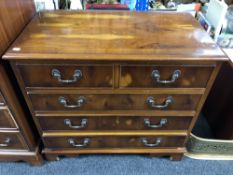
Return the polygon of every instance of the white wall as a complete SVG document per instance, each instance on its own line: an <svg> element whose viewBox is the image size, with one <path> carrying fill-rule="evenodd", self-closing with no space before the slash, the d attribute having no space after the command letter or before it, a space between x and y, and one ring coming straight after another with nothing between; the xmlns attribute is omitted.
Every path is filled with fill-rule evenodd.
<svg viewBox="0 0 233 175"><path fill-rule="evenodd" d="M54 8L53 1L51 0L34 0L37 8L37 12L39 10L54 10ZM82 9L82 6L80 0L71 0L71 9L74 10L78 9ZM58 8L58 0L55 0L56 6L57 10Z"/></svg>

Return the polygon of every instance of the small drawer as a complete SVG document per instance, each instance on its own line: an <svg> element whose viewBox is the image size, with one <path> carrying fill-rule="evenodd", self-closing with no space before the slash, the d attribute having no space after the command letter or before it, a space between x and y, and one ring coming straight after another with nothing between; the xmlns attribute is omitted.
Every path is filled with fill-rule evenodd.
<svg viewBox="0 0 233 175"><path fill-rule="evenodd" d="M78 149L93 148L151 148L172 147L183 147L185 138L184 136L100 136L102 137L97 136L94 136L90 137L45 137L43 138L45 145L45 147L55 149L74 149L74 148Z"/></svg>
<svg viewBox="0 0 233 175"><path fill-rule="evenodd" d="M6 104L5 101L5 100L1 92L0 93L0 106L2 106Z"/></svg>
<svg viewBox="0 0 233 175"><path fill-rule="evenodd" d="M34 111L69 111L92 110L195 110L201 96L199 95L186 95L168 94L164 95L158 94L150 94L152 95L145 94L141 95L135 94L106 94L100 95L80 94L82 95L74 94L31 94L30 96L33 106Z"/></svg>
<svg viewBox="0 0 233 175"><path fill-rule="evenodd" d="M214 66L164 66L153 66L121 66L120 87L125 88L157 88L161 87L163 88L170 87L191 88L189 87L197 88L201 88L206 87L207 83L214 68Z"/></svg>
<svg viewBox="0 0 233 175"><path fill-rule="evenodd" d="M38 119L41 127L43 131L64 131L87 130L188 130L192 117L147 117L135 116L131 117L127 116L106 116L102 117L94 116L89 117L85 116L81 117L39 117Z"/></svg>
<svg viewBox="0 0 233 175"><path fill-rule="evenodd" d="M5 133L0 133L0 149L28 149L28 148L22 136L20 135L22 134L17 133L3 132Z"/></svg>
<svg viewBox="0 0 233 175"><path fill-rule="evenodd" d="M21 75L25 85L25 87L74 87L81 88L86 87L101 88L113 87L113 65L74 65L76 64L68 65L67 64L61 65L48 65L18 64L17 67Z"/></svg>
<svg viewBox="0 0 233 175"><path fill-rule="evenodd" d="M3 106L2 108L0 105L0 129L17 129L18 127L14 119L14 118L8 108L8 107Z"/></svg>

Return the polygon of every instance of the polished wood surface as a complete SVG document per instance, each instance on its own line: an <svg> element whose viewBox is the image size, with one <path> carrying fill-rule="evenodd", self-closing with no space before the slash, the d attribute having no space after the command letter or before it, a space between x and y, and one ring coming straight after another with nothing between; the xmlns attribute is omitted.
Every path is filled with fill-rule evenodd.
<svg viewBox="0 0 233 175"><path fill-rule="evenodd" d="M35 13L35 9L33 0L1 0L0 3L0 42L0 55L3 55L4 52L21 32L25 26L34 15Z"/></svg>
<svg viewBox="0 0 233 175"><path fill-rule="evenodd" d="M146 154L150 153L150 155L156 156L162 156L167 155L172 156L169 158L176 160L181 160L183 153L187 152L185 148L181 147L177 147L179 148L159 148L155 149L145 148L130 149L126 148L119 148L111 149L113 148L107 149L93 149L89 148L83 149L49 149L47 148L43 150L43 154L44 152L46 155L47 160L53 160L51 161L60 160L58 156L58 155L75 156L76 156L80 154L111 154L115 153L120 154ZM179 154L180 159L176 159L178 156Z"/></svg>
<svg viewBox="0 0 233 175"><path fill-rule="evenodd" d="M8 108L17 124L20 128L17 128L18 130L21 129L20 130L25 137L25 141L26 139L28 143L28 145L32 151L34 149L37 143L37 139L39 138L35 138L33 134L32 129L29 125L28 120L27 122L26 111L22 108L21 103L22 105L21 100L20 102L16 93L4 68L2 64L0 64L0 82L4 82L5 83L0 83L0 88L6 102L7 103L3 106L6 108Z"/></svg>
<svg viewBox="0 0 233 175"><path fill-rule="evenodd" d="M225 52L229 59L229 63L233 68L233 49L223 49L224 53Z"/></svg>
<svg viewBox="0 0 233 175"><path fill-rule="evenodd" d="M29 123L28 114L30 118L30 114L26 113L22 106L23 103L20 102L18 97L14 89L2 64L0 64L0 82L5 82L0 84L0 88L2 96L4 99L4 105L0 105L0 114L1 118L0 123L0 133L1 137L0 140L2 142L6 141L6 139L10 139L9 145L0 148L0 160L23 160L33 164L37 165L42 163L42 159L37 147L38 147L39 141L38 135L36 134L35 130L32 129L33 123ZM22 155L16 154L21 151ZM9 154L5 154L8 149L7 153Z"/></svg>
<svg viewBox="0 0 233 175"><path fill-rule="evenodd" d="M163 66L157 65L151 66L153 65L141 66L143 65L137 66L123 66L125 65L121 66L120 79L120 87L125 88L134 88L132 87L139 88L151 88L160 87L164 88L173 87L190 87L194 88L201 87L206 87L206 85L209 79L210 75L214 68L215 67L211 67L211 65L207 66L184 65L180 66ZM154 70L158 70L161 76L160 75L160 80L171 80L174 71L179 70L181 73L180 77L173 83L164 85L164 84L159 83L152 77L152 73Z"/></svg>
<svg viewBox="0 0 233 175"><path fill-rule="evenodd" d="M37 165L40 166L43 161L43 159L41 155L41 152L39 147L36 147L35 151L33 152L26 150L18 150L17 152L15 151L9 150L5 150L1 153L0 160L3 161L17 161L22 160L28 163L33 165Z"/></svg>
<svg viewBox="0 0 233 175"><path fill-rule="evenodd" d="M185 144L205 100L222 64L227 58L224 54L201 28L194 18L186 14L178 13L148 13L126 12L66 12L61 11L57 12L43 12L40 16L36 16L4 56L10 62L38 129L45 145L44 152L49 160L57 160L57 156L64 155L75 155L85 153L141 153L170 155L175 160L179 160L185 151ZM147 143L155 143L157 137L163 137L165 141L160 148L152 148L142 147L141 137L150 138ZM166 118L168 123L160 128L148 129L144 122L146 117L150 119L150 124L159 125L162 118ZM70 146L81 143L88 137L94 139L90 143L90 148L77 149ZM83 78L76 80L74 74L76 68L83 72ZM88 119L87 127L80 129L70 127L84 125L82 119ZM59 70L59 75L54 77L53 69ZM70 138L78 139L71 143L68 142ZM157 70L156 76L152 75L153 70ZM69 122L65 124L65 119L69 119ZM175 69L179 72L174 75ZM132 146L129 140L133 139Z"/></svg>
<svg viewBox="0 0 233 175"><path fill-rule="evenodd" d="M113 66L111 65L77 65L73 64L67 65L60 64L46 65L41 65L35 64L37 65L18 65L18 68L21 74L24 78L24 82L26 87L74 87L86 88L91 87L107 88L107 87L111 88L113 84ZM75 70L80 70L82 74L81 78L76 81L76 82L68 84L59 82L58 79L52 76L52 71L55 69L59 70L61 77L62 80L73 80L73 75L75 74Z"/></svg>
<svg viewBox="0 0 233 175"><path fill-rule="evenodd" d="M7 161L26 161L32 164L36 164L37 165L42 163L42 158L39 152L38 146L39 144L39 139L33 124L30 119L30 115L25 109L26 105L23 100L19 90L14 78L11 70L9 66L5 61L1 59L0 62L0 93L1 91L0 100L0 160ZM29 21L31 20L35 13L34 0L1 0L0 3L0 59L5 51L21 32Z"/></svg>
<svg viewBox="0 0 233 175"><path fill-rule="evenodd" d="M76 147L72 145L67 141L70 139L74 139L76 145L77 144L83 144L83 140L87 137L57 137L51 138L53 137L47 138L43 138L45 143L46 147L55 149L60 148L68 149L69 148L77 149L94 148L130 148L151 148L142 144L142 138L144 138L149 141L147 142L150 143L155 143L158 138L161 139L161 143L157 146L153 146L152 148L171 147L182 147L184 142L184 137L158 136L154 137L150 136L145 136L139 137L131 136L125 137L127 136L115 137L111 136L111 137L106 136L102 136L100 137L88 137L89 140L90 138L90 143L83 147Z"/></svg>
<svg viewBox="0 0 233 175"><path fill-rule="evenodd" d="M42 13L33 19L29 26L25 29L23 33L11 47L5 55L4 59L18 59L33 60L37 59L44 60L50 59L77 60L101 60L130 61L134 60L143 61L157 61L192 60L198 61L211 60L227 60L224 54L204 30L200 26L196 20L190 15L186 13L163 13L159 12L151 13L114 11L110 12L102 11L78 11L66 13L66 11L59 11L55 12L46 12Z"/></svg>
<svg viewBox="0 0 233 175"><path fill-rule="evenodd" d="M1 91L0 94L0 106L5 105L5 101L4 96L3 98Z"/></svg>
<svg viewBox="0 0 233 175"><path fill-rule="evenodd" d="M18 127L16 122L13 116L8 108L9 107L4 106L2 107L0 107L0 129L17 129Z"/></svg>
<svg viewBox="0 0 233 175"><path fill-rule="evenodd" d="M10 149L16 149L20 150L25 149L23 150L28 150L28 147L24 139L21 134L12 132L0 132L0 139L1 143L0 144L0 148L2 151Z"/></svg>
<svg viewBox="0 0 233 175"><path fill-rule="evenodd" d="M149 94L143 95L124 94L110 95L100 94L96 95L88 94L68 94L62 93L64 94L39 94L35 95L35 94L30 95L30 99L31 99L34 111L65 111L70 112L68 111L97 110L95 111L102 110L162 110L157 108L152 108L147 102L148 97L153 97L155 100L155 104L160 105L165 104L166 98L170 96L173 98L173 102L164 110L178 110L182 112L182 110L195 110L200 99L201 95L179 95L167 94L161 95L153 94L147 95ZM79 107L70 108L65 106L58 101L63 96L66 100L68 105L76 105L79 98L84 98L85 102Z"/></svg>
<svg viewBox="0 0 233 175"><path fill-rule="evenodd" d="M95 136L147 136L145 135L152 136L187 136L187 131L183 130L145 130L141 131L135 130L129 130L125 131L121 130L103 130L99 131L93 130L94 131L88 130L90 131L81 131L75 132L77 131L69 132L43 132L42 137L67 137L67 136L71 137L80 136L84 137Z"/></svg>
<svg viewBox="0 0 233 175"><path fill-rule="evenodd" d="M39 117L38 121L39 121L42 130L45 131L71 131L94 130L187 130L190 124L192 117L180 117L168 116L164 117L148 116L143 117L135 116L131 117L123 116L113 117L115 116L86 116L72 117L66 116L68 117ZM73 126L82 126L83 119L86 119L88 123L81 128L76 128ZM150 125L145 124L145 119L149 119ZM166 120L166 123L161 126L160 122ZM154 124L158 126L157 128L153 128ZM70 121L70 124L69 124L65 121ZM56 123L56 125L53 124Z"/></svg>

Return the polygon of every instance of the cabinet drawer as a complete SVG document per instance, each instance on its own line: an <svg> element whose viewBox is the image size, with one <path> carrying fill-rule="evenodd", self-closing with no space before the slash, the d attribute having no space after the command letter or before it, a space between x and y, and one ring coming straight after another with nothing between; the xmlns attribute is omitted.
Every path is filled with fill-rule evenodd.
<svg viewBox="0 0 233 175"><path fill-rule="evenodd" d="M94 136L90 137L45 137L43 138L45 145L45 147L54 149L59 148L67 149L71 149L78 148L76 149L95 148L151 148L172 147L182 147L184 143L185 137L183 136L110 136L100 136L102 137L97 136Z"/></svg>
<svg viewBox="0 0 233 175"><path fill-rule="evenodd" d="M190 88L188 87L201 88L206 87L207 83L212 72L214 68L213 66L158 66L154 65L156 66L121 66L120 85L120 87L127 88L146 88L167 87L171 87Z"/></svg>
<svg viewBox="0 0 233 175"><path fill-rule="evenodd" d="M16 133L11 133L3 132L5 133L0 133L0 149L28 149L28 148L22 136L20 135L22 134Z"/></svg>
<svg viewBox="0 0 233 175"><path fill-rule="evenodd" d="M145 117L135 116L131 117L125 116L127 117L117 116L107 116L103 117L93 116L89 117L85 116L81 117L39 117L38 119L42 130L47 131L61 131L90 130L187 130L193 117Z"/></svg>
<svg viewBox="0 0 233 175"><path fill-rule="evenodd" d="M4 106L2 108L0 105L0 129L14 129L18 128L16 123L11 113L8 108Z"/></svg>
<svg viewBox="0 0 233 175"><path fill-rule="evenodd" d="M82 95L74 94L31 94L30 96L33 106L34 111L65 111L96 110L191 110L195 110L201 96L199 95L177 95L172 94L162 95L155 94L147 95L149 94L140 95L130 94L132 95L124 94L112 94L94 95L80 94Z"/></svg>
<svg viewBox="0 0 233 175"><path fill-rule="evenodd" d="M35 65L31 64L27 65L23 65L19 64L17 66L21 75L23 80L26 87L80 87L78 88L87 87L93 87L97 88L100 87L112 87L113 79L113 66L111 65L107 66L103 65L98 66L98 65L93 66L91 65L66 65L68 64L60 65Z"/></svg>

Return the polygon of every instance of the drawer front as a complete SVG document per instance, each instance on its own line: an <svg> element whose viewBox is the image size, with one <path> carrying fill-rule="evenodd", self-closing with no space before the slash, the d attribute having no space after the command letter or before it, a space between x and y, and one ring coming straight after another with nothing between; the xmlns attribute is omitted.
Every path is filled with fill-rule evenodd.
<svg viewBox="0 0 233 175"><path fill-rule="evenodd" d="M65 111L96 110L191 110L195 110L201 96L199 95L176 95L172 94L166 95L151 94L151 95L146 94L142 95L137 95L119 94L115 95L113 94L109 95L103 94L105 95L90 95L84 94L80 95L74 94L63 95L53 94L31 94L30 96L33 106L34 111Z"/></svg>
<svg viewBox="0 0 233 175"><path fill-rule="evenodd" d="M22 134L16 133L0 133L0 149L28 149L28 148L22 136L20 135Z"/></svg>
<svg viewBox="0 0 233 175"><path fill-rule="evenodd" d="M87 130L187 130L193 117L142 117L138 116L132 117L126 117L118 116L116 117L112 116L100 117L96 116L88 117L78 117L39 117L38 119L41 127L43 131L64 131Z"/></svg>
<svg viewBox="0 0 233 175"><path fill-rule="evenodd" d="M17 65L18 68L23 80L26 87L80 87L78 88L87 87L94 87L96 88L101 87L112 87L113 83L113 65L106 66L78 65L32 65Z"/></svg>
<svg viewBox="0 0 233 175"><path fill-rule="evenodd" d="M16 123L11 113L7 107L0 107L0 129L14 129L18 128Z"/></svg>
<svg viewBox="0 0 233 175"><path fill-rule="evenodd" d="M55 148L71 149L78 148L76 149L95 148L151 148L172 147L182 147L184 143L185 137L177 136L139 136L104 136L98 137L93 136L91 137L47 137L43 138L45 145L45 147L50 148L57 149Z"/></svg>
<svg viewBox="0 0 233 175"><path fill-rule="evenodd" d="M0 106L7 104L5 102L5 100L0 90Z"/></svg>
<svg viewBox="0 0 233 175"><path fill-rule="evenodd" d="M176 87L187 88L191 87L198 88L206 87L207 83L212 72L214 68L215 67L205 66L206 67L198 66L121 66L120 85L120 87L125 88L141 88L172 87Z"/></svg>

